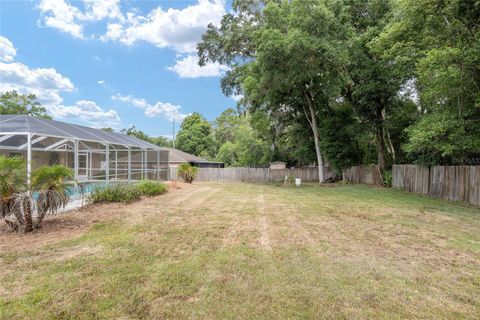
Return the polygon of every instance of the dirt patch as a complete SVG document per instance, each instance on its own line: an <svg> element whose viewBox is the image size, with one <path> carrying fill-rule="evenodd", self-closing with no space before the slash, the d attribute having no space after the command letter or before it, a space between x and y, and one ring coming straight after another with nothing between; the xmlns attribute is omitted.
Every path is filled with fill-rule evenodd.
<svg viewBox="0 0 480 320"><path fill-rule="evenodd" d="M47 216L43 222L40 228L31 233L25 234L20 234L9 231L5 223L0 220L0 252L30 250L57 243L64 240L73 238L81 235L88 231L93 224L104 221L126 216L127 211L129 217L134 217L138 219L147 214L146 204L157 198L139 200L131 204L122 204L114 203L90 205L77 210L71 211L53 216ZM160 197L177 198L177 193L187 193L194 186L179 183L176 189L170 189L168 194L159 196Z"/></svg>

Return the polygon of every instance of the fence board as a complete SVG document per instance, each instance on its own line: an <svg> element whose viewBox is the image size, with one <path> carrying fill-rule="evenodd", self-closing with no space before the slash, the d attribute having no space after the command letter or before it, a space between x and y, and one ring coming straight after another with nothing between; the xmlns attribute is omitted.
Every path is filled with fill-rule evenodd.
<svg viewBox="0 0 480 320"><path fill-rule="evenodd" d="M318 181L318 170L316 167L312 167L285 169L255 168L241 167L228 167L226 168L199 168L197 176L195 180L201 182L209 181L210 182L283 182L286 176L292 175L297 178L301 179L305 182L314 182ZM175 168L170 168L169 174L170 180L181 180L178 176ZM326 169L326 173L331 175L330 169Z"/></svg>
<svg viewBox="0 0 480 320"><path fill-rule="evenodd" d="M349 181L353 183L359 183L375 185L384 186L383 179L377 166L367 166L361 165L363 166L354 166L347 169L343 171L342 175L344 180Z"/></svg>
<svg viewBox="0 0 480 320"><path fill-rule="evenodd" d="M392 169L393 176L392 187L412 192L419 193L433 197L454 201L460 201L469 203L476 206L480 206L480 166L439 166L427 167L415 165L394 165Z"/></svg>

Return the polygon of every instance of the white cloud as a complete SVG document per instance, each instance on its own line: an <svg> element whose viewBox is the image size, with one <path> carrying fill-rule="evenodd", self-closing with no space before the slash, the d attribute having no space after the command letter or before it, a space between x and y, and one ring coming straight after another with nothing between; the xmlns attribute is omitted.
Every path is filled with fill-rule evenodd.
<svg viewBox="0 0 480 320"><path fill-rule="evenodd" d="M183 121L187 115L180 112L181 106L168 103L157 102L155 105L148 106L145 111L145 115L149 117L162 117L166 118L170 121L174 120L179 121Z"/></svg>
<svg viewBox="0 0 480 320"><path fill-rule="evenodd" d="M96 82L101 85L105 84L105 81L104 80L100 80Z"/></svg>
<svg viewBox="0 0 480 320"><path fill-rule="evenodd" d="M70 118L92 126L99 127L109 126L118 127L120 122L120 118L115 110L105 110L98 106L92 101L81 100L72 106L64 106L63 99L60 94L63 92L71 92L75 90L75 86L70 79L62 75L53 68L31 68L21 63L9 60L10 62L0 62L0 92L15 90L22 94L35 94L40 102L47 110L47 112L57 118L65 119ZM13 57L14 55L13 50L6 53ZM4 38L0 41L11 43L8 39Z"/></svg>
<svg viewBox="0 0 480 320"><path fill-rule="evenodd" d="M160 7L155 8L146 16L142 16L132 12L127 15L127 19L125 24L109 24L107 32L102 39L109 40L119 41L125 44L130 45L138 41L145 41L153 44L161 48L172 48L179 52L193 52L196 48L196 44L200 39L206 28L209 23L219 24L224 14L226 13L223 0L200 0L195 4L182 9L176 9L170 8L165 10Z"/></svg>
<svg viewBox="0 0 480 320"><path fill-rule="evenodd" d="M226 12L224 0L200 0L196 3L181 9L170 8L164 9L159 6L153 9L146 15L139 14L139 10L134 9L124 14L120 11L120 0L83 0L83 10L63 0L42 0L38 6L41 15L40 24L49 27L65 32L77 38L98 38L104 41L117 41L127 45L131 45L139 41L145 41L151 43L160 48L171 48L179 52L194 52L197 43L210 23L218 25ZM108 24L102 36L94 35L85 35L85 28L90 22L104 21Z"/></svg>
<svg viewBox="0 0 480 320"><path fill-rule="evenodd" d="M117 94L110 97L114 100L119 101L129 104L130 104L136 107L143 108L141 109L146 109L149 105L146 101L145 99L136 98L131 95L125 96L119 95L121 94Z"/></svg>
<svg viewBox="0 0 480 320"><path fill-rule="evenodd" d="M94 21L98 21L102 20L106 18L113 19L117 19L123 22L124 18L119 6L120 0L84 0L85 9L85 13L78 16L78 20Z"/></svg>
<svg viewBox="0 0 480 320"><path fill-rule="evenodd" d="M133 106L143 109L146 116L149 117L162 117L167 119L171 122L174 118L177 121L182 121L188 115L181 113L181 106L170 104L172 103L157 102L153 105L148 103L145 99L133 97L132 95L125 96L118 94L111 96L111 98L116 101L120 101Z"/></svg>
<svg viewBox="0 0 480 320"><path fill-rule="evenodd" d="M0 36L0 61L9 61L13 60L16 55L16 51L14 47L12 42L8 39L4 37Z"/></svg>
<svg viewBox="0 0 480 320"><path fill-rule="evenodd" d="M83 31L83 26L77 20L82 14L78 8L71 5L62 0L43 0L39 3L38 8L42 14L41 23L48 27L54 28L72 35L73 37L82 39L85 38Z"/></svg>
<svg viewBox="0 0 480 320"><path fill-rule="evenodd" d="M198 66L198 58L194 55L188 55L182 59L176 61L175 65L169 67L167 69L175 72L182 78L188 78L211 77L220 76L224 74L224 72L228 70L228 67L217 63L210 63L204 66Z"/></svg>
<svg viewBox="0 0 480 320"><path fill-rule="evenodd" d="M84 8L84 12L77 7L72 5L64 0L42 0L38 5L41 15L40 24L49 27L54 28L71 35L76 38L85 39L84 28L85 22L100 21L105 19L109 19L121 21L125 19L119 7L119 0L83 0Z"/></svg>
<svg viewBox="0 0 480 320"><path fill-rule="evenodd" d="M60 96L59 92L72 92L75 88L72 82L66 77L65 77L52 68L41 68L31 69L27 66L23 64L15 62L7 63L0 62L0 92L15 90L21 93L26 94L32 93L37 95L39 102L46 105L53 104L60 104L63 100Z"/></svg>
<svg viewBox="0 0 480 320"><path fill-rule="evenodd" d="M103 127L112 127L117 128L120 124L120 118L115 110L111 109L109 110L105 110L92 101L80 100L75 105L69 106L60 105L50 106L46 109L56 118L64 119L67 118L75 118L81 120L87 125L98 128Z"/></svg>

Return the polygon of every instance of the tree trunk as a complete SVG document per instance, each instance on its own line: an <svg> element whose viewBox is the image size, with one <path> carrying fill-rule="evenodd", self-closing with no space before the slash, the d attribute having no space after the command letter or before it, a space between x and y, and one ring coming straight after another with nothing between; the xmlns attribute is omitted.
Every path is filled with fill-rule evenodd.
<svg viewBox="0 0 480 320"><path fill-rule="evenodd" d="M317 160L318 168L319 183L323 183L325 179L324 178L324 166L320 148L319 139L318 129L315 110L313 100L311 96L308 91L304 91L306 97L308 102L311 120L309 120L310 125L314 136L314 140ZM307 118L308 121L308 115Z"/></svg>
<svg viewBox="0 0 480 320"><path fill-rule="evenodd" d="M393 164L396 164L396 155L395 151L391 138L390 134L388 130L389 129L384 128L384 140L385 140L387 145L387 149L391 155L392 157ZM382 112L382 123L384 123L386 117L385 114L385 109L383 109Z"/></svg>
<svg viewBox="0 0 480 320"><path fill-rule="evenodd" d="M377 140L378 162L378 166L380 171L383 172L385 169L386 164L385 155L385 148L384 131L382 109L383 108L377 107L377 115L376 136Z"/></svg>
<svg viewBox="0 0 480 320"><path fill-rule="evenodd" d="M24 224L25 222L24 228L24 232L29 232L33 231L33 227L32 212L31 204L29 196L25 196L22 200L22 204L24 213Z"/></svg>

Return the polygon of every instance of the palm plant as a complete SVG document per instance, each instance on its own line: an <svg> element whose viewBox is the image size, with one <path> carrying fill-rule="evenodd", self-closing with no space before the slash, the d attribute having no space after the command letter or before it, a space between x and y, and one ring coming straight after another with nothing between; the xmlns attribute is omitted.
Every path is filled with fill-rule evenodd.
<svg viewBox="0 0 480 320"><path fill-rule="evenodd" d="M74 175L71 169L61 165L55 165L53 166L44 166L35 171L32 178L32 188L38 192L38 197L36 201L37 211L33 227L38 229L46 214L53 214L57 213L59 209L65 207L69 200L69 195L67 192L67 187L66 180L73 178Z"/></svg>
<svg viewBox="0 0 480 320"><path fill-rule="evenodd" d="M10 157L0 156L0 218L5 218L10 216L12 208L15 202L15 195L26 190L26 162L20 157Z"/></svg>
<svg viewBox="0 0 480 320"><path fill-rule="evenodd" d="M177 172L184 181L188 183L192 183L196 176L198 171L198 167L194 167L189 163L184 163L180 164L177 170Z"/></svg>

